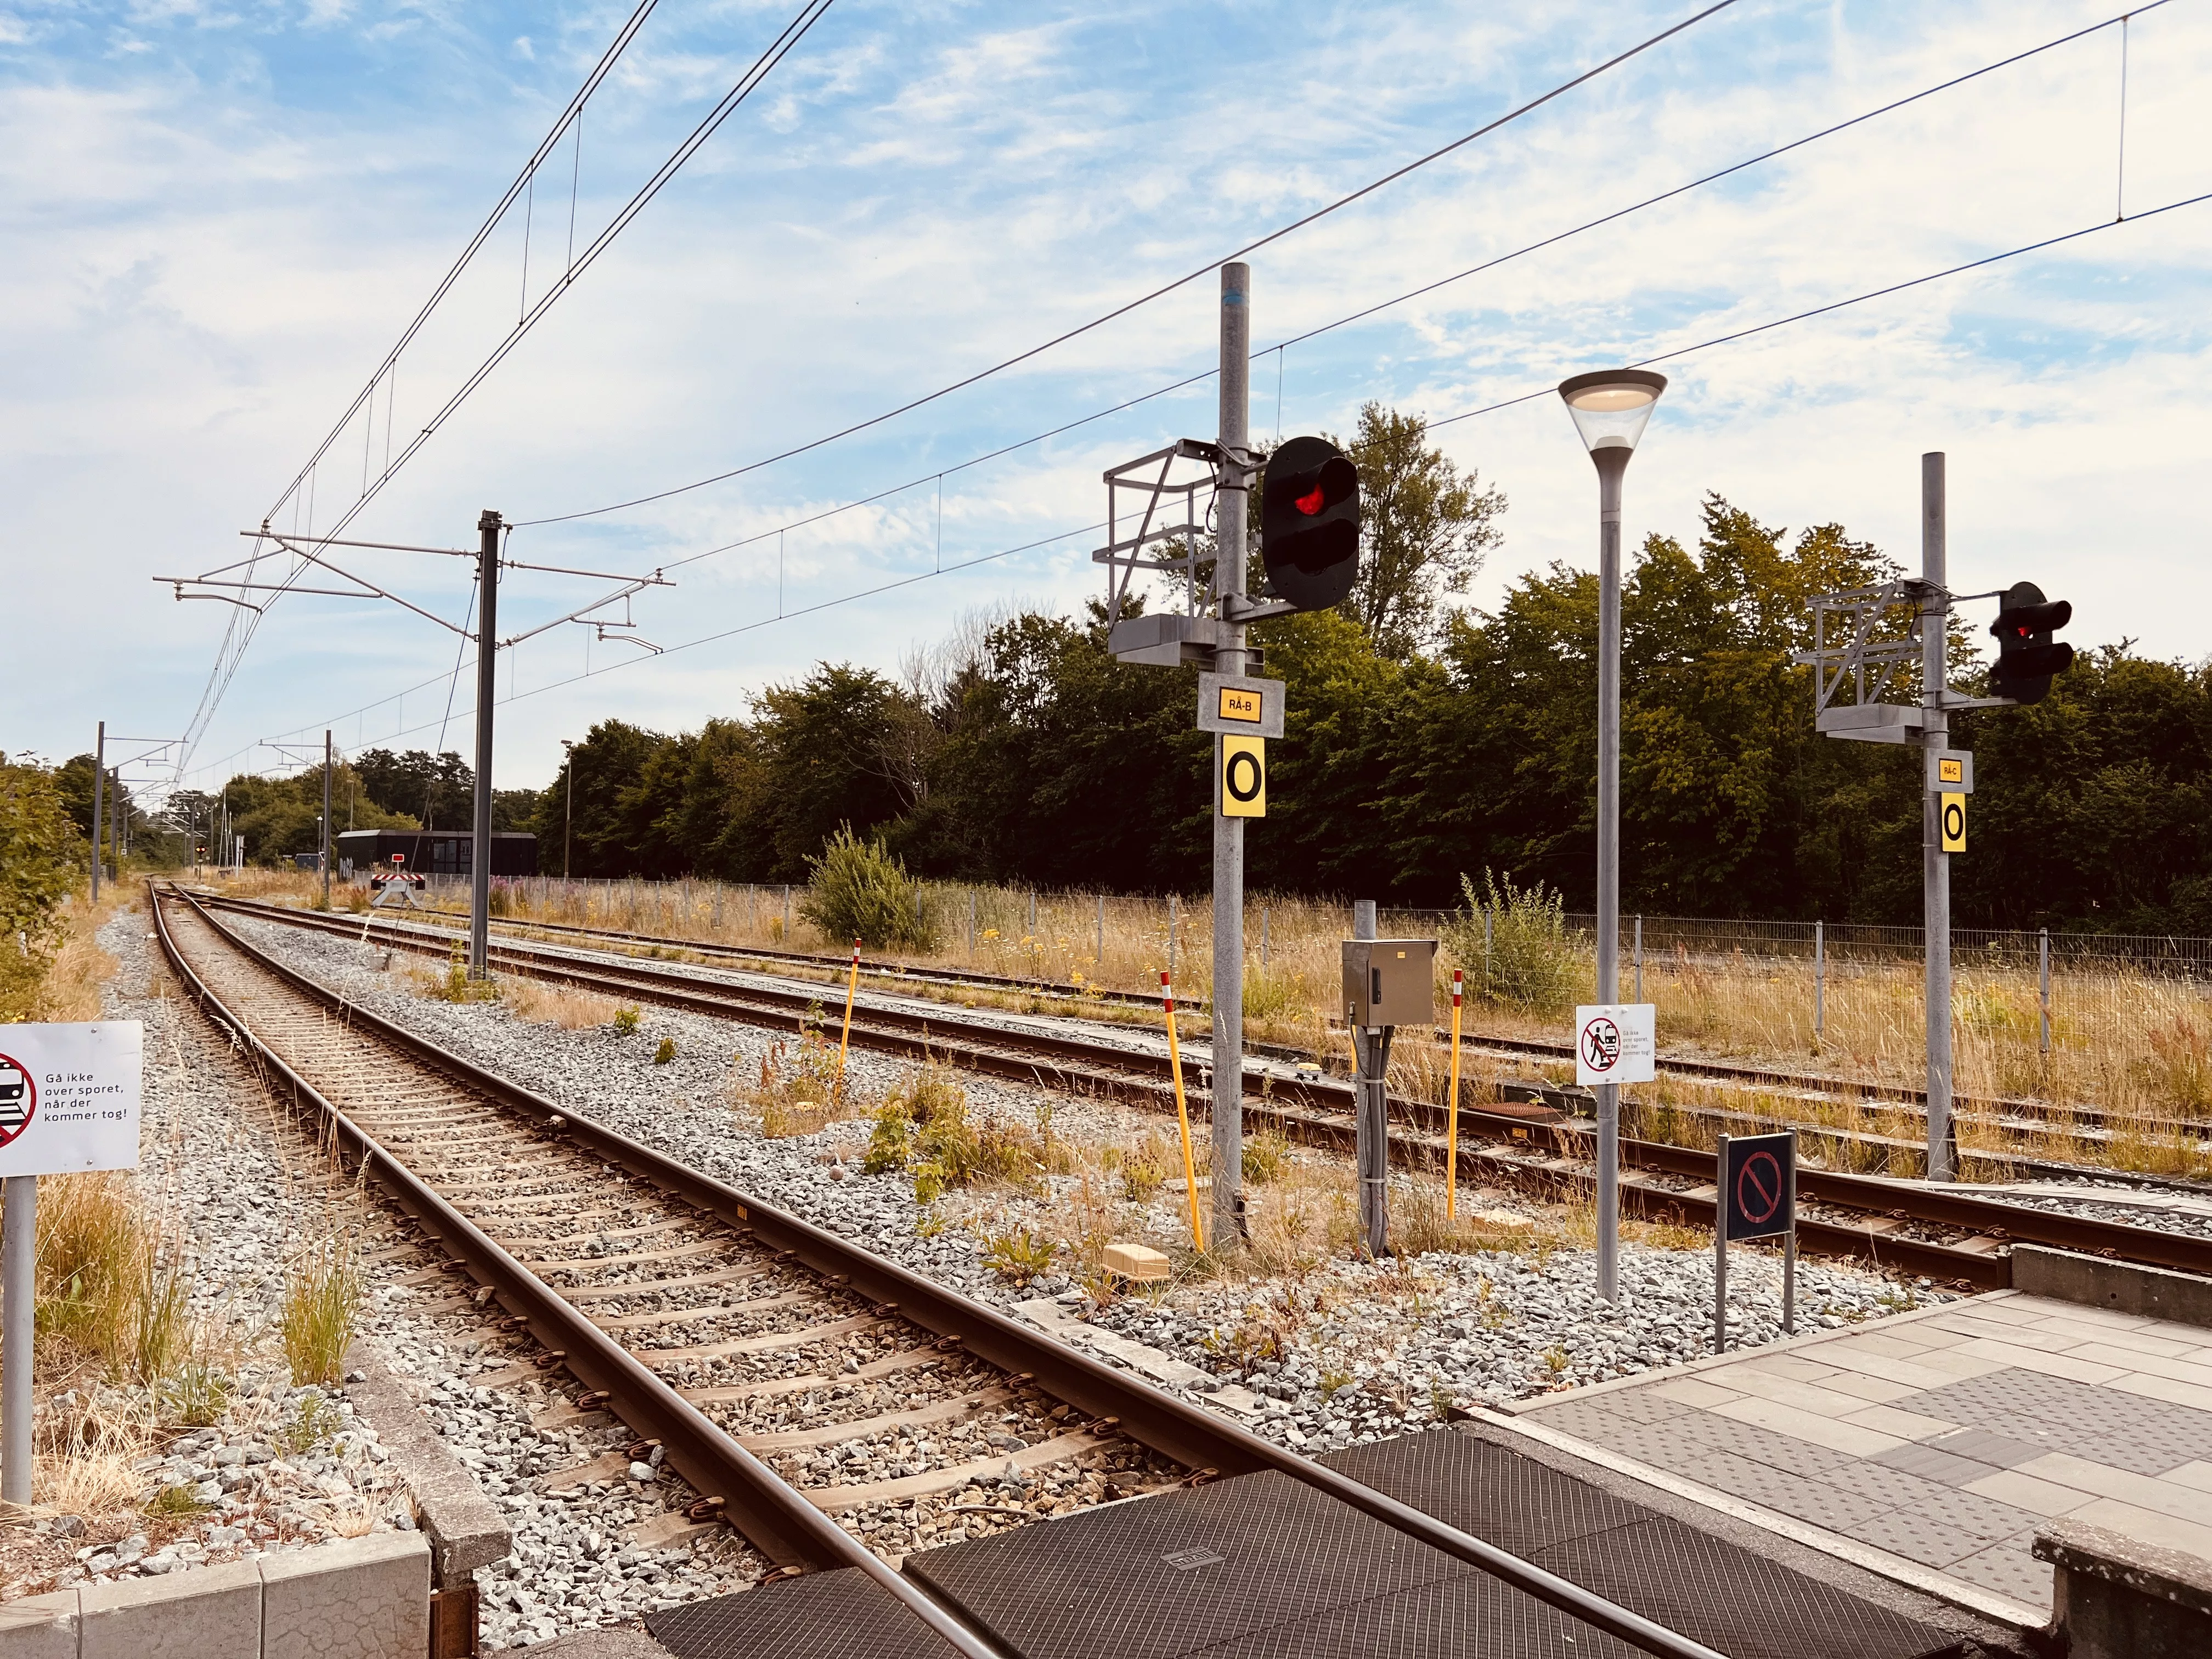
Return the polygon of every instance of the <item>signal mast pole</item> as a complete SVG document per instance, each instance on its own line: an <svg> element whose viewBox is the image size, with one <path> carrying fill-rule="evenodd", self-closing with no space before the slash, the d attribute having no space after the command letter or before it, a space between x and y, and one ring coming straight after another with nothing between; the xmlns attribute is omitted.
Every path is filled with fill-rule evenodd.
<svg viewBox="0 0 2212 1659"><path fill-rule="evenodd" d="M1212 816L1212 1238L1224 1243L1242 1237L1243 893L1244 818L1227 816L1218 806ZM1218 445L1224 453L1217 485L1214 590L1223 625L1214 666L1224 676L1243 676L1246 666L1246 626L1231 619L1231 599L1245 599L1249 476L1249 381L1250 268L1233 261L1221 267ZM1217 781L1222 776L1225 738L1216 734L1212 771Z"/></svg>
<svg viewBox="0 0 2212 1659"><path fill-rule="evenodd" d="M493 785L494 708L496 679L496 599L501 516L488 508L480 514L480 531L476 736L476 769L471 865L471 891L468 977L480 981L487 976Z"/></svg>
<svg viewBox="0 0 2212 1659"><path fill-rule="evenodd" d="M1921 601L1923 775L1923 914L1927 1127L1926 1176L1930 1182L1956 1179L1952 1109L1953 1059L1949 858L1943 849L1941 798L1936 775L1935 754L1948 748L1947 666L1948 619L1945 454L1935 451L1923 454L1923 587Z"/></svg>

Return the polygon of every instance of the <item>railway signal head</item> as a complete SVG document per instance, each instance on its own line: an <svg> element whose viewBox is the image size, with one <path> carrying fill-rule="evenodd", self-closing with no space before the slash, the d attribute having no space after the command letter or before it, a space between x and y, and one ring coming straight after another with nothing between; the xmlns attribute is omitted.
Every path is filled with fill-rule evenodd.
<svg viewBox="0 0 2212 1659"><path fill-rule="evenodd" d="M2048 693L2052 676L2070 667L2075 655L2071 644L2053 641L2052 634L2069 623L2072 612L2069 601L2047 600L2035 583L2023 581L2014 584L2002 594L1999 614L1990 630L2000 644L1998 659L1990 674L1991 692L2021 705L2037 703Z"/></svg>
<svg viewBox="0 0 2212 1659"><path fill-rule="evenodd" d="M1303 611L1324 609L1340 603L1351 591L1358 567L1359 477L1353 463L1332 444L1318 437L1301 436L1286 441L1270 455L1264 471L1261 496L1261 551L1271 593Z"/></svg>

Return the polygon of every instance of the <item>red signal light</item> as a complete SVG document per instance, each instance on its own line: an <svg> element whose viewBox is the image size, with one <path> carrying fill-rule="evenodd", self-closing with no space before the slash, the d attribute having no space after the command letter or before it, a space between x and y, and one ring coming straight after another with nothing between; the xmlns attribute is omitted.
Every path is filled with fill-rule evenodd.
<svg viewBox="0 0 2212 1659"><path fill-rule="evenodd" d="M1309 517L1319 514L1324 504L1324 492L1318 482L1310 495L1295 498L1292 504L1300 514Z"/></svg>

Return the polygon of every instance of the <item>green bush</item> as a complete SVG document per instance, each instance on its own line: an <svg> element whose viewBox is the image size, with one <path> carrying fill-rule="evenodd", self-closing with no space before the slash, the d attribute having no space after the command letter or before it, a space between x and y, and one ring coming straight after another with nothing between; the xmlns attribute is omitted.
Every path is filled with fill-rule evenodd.
<svg viewBox="0 0 2212 1659"><path fill-rule="evenodd" d="M1538 883L1517 888L1509 874L1502 879L1486 868L1484 889L1479 892L1468 875L1460 877L1468 906L1444 926L1446 940L1465 971L1469 994L1534 1014L1570 1013L1592 982L1589 953L1566 933L1563 895ZM1485 913L1491 918L1486 937Z"/></svg>
<svg viewBox="0 0 2212 1659"><path fill-rule="evenodd" d="M879 840L863 842L845 824L825 844L821 857L810 859L810 887L799 906L800 916L836 945L857 938L871 949L908 949L923 952L935 948L934 929L918 902L921 888Z"/></svg>

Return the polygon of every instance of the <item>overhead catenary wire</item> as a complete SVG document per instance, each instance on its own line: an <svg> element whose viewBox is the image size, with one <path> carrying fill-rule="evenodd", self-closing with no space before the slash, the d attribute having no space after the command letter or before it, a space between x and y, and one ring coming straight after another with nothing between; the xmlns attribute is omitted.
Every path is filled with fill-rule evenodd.
<svg viewBox="0 0 2212 1659"><path fill-rule="evenodd" d="M2164 215L2212 201L2210 191L2147 209L2123 221L2103 219L2087 226L1928 273L1638 360L1631 368L1675 361L1939 281L2124 227L2132 228ZM907 587L1105 529L1103 520L933 570L927 570L667 647L659 655L668 656ZM1556 395L1556 385L1550 384L1425 422L1431 431ZM621 659L605 666L553 680L510 696L509 702L524 701L655 658ZM395 738L429 727L428 723L392 734Z"/></svg>
<svg viewBox="0 0 2212 1659"><path fill-rule="evenodd" d="M757 461L684 484L604 506L519 522L519 527L568 522L641 506L736 477L808 453L883 424L994 376L1102 327L1216 271L1222 264L1241 258L1337 212L1552 102L1736 3L1736 0L1717 0L1711 4L1468 132L1296 219L1154 289L1019 353L879 414Z"/></svg>
<svg viewBox="0 0 2212 1659"><path fill-rule="evenodd" d="M2126 21L2124 14L2078 28L1918 90L1549 235L1253 351L1255 362L1272 350L1279 356L1278 438L1281 416L1281 354L1288 346L1310 341L1647 210L2080 40ZM745 548L774 535L818 524L844 513L880 503L927 483L986 464L1213 378L1218 368L1209 368L1032 435L995 447L969 459L667 562L663 568L676 568ZM2136 12L2153 10L2169 0L2154 0Z"/></svg>
<svg viewBox="0 0 2212 1659"><path fill-rule="evenodd" d="M332 532L348 526L621 233L821 17L834 0L808 0L750 68L580 256L572 257L560 280L518 323L424 427L410 436L396 458L388 455L385 469L328 529ZM590 77L459 261L386 358L384 368L395 367L397 357L520 191L532 186L537 168L643 21L656 0L644 0ZM234 615L187 732L186 757L219 704L266 611ZM378 378L374 377L276 501L277 509L289 499L297 509L299 485L304 478L312 501L321 458L345 429L362 399L372 399Z"/></svg>

